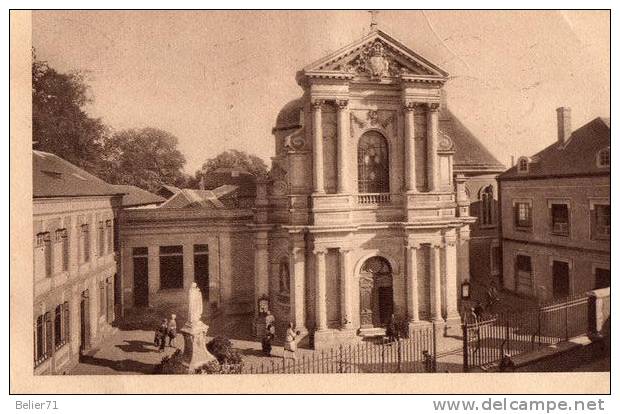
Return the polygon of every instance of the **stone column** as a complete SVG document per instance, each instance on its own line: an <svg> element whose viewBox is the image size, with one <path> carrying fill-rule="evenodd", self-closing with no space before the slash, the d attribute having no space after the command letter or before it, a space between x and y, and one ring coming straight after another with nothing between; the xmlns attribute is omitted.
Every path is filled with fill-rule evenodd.
<svg viewBox="0 0 620 414"><path fill-rule="evenodd" d="M315 259L316 295L316 329L319 331L323 331L327 329L327 316L326 293L326 251L322 249L314 249Z"/></svg>
<svg viewBox="0 0 620 414"><path fill-rule="evenodd" d="M305 241L302 234L291 235L292 238L289 255L290 265L289 264L290 280L290 286L291 290L290 297L291 312L290 319L295 325L296 329L303 333L307 332L305 325L306 318L305 299Z"/></svg>
<svg viewBox="0 0 620 414"><path fill-rule="evenodd" d="M418 288L417 261L417 251L420 246L416 243L405 245L406 261L406 277L407 313L410 324L414 324L419 322L419 311Z"/></svg>
<svg viewBox="0 0 620 414"><path fill-rule="evenodd" d="M323 144L322 121L322 106L324 102L321 100L316 100L312 102L313 110L313 173L314 193L324 193L324 177L323 154Z"/></svg>
<svg viewBox="0 0 620 414"><path fill-rule="evenodd" d="M441 246L438 242L431 244L431 255L430 259L431 269L431 300L432 308L431 312L433 321L439 322L443 321L441 312L442 308L441 303L441 258Z"/></svg>
<svg viewBox="0 0 620 414"><path fill-rule="evenodd" d="M446 270L446 318L448 322L460 322L460 316L458 310L458 305L457 300L458 296L457 281L457 271L456 230L451 230L444 235L445 245L445 256L446 262L445 266Z"/></svg>
<svg viewBox="0 0 620 414"><path fill-rule="evenodd" d="M155 245L156 246L148 246L148 281L149 301L149 305L151 305L155 294L159 291L160 285L159 246Z"/></svg>
<svg viewBox="0 0 620 414"><path fill-rule="evenodd" d="M338 125L338 150L337 148L338 156L338 193L346 193L349 191L348 186L348 153L347 138L350 133L349 121L350 122L348 106L348 100L337 100L336 102L338 110L338 115L337 119Z"/></svg>
<svg viewBox="0 0 620 414"><path fill-rule="evenodd" d="M405 182L406 190L412 192L416 191L415 145L415 133L414 118L415 104L412 102L407 102L404 104L405 126L404 134L405 154Z"/></svg>
<svg viewBox="0 0 620 414"><path fill-rule="evenodd" d="M340 259L341 307L342 329L351 329L352 325L351 292L351 284L352 280L350 261L350 248L340 248Z"/></svg>
<svg viewBox="0 0 620 414"><path fill-rule="evenodd" d="M436 191L438 183L438 167L439 169L437 152L438 138L438 112L439 104L434 103L428 104L427 119L427 148L428 152L427 157L428 191Z"/></svg>
<svg viewBox="0 0 620 414"><path fill-rule="evenodd" d="M265 231L259 231L255 234L254 247L254 305L255 313L257 310L258 299L264 295L269 295L269 272L268 265L269 267L268 256L268 233Z"/></svg>
<svg viewBox="0 0 620 414"><path fill-rule="evenodd" d="M191 285L195 280L194 265L193 244L183 244L183 289L190 289Z"/></svg>

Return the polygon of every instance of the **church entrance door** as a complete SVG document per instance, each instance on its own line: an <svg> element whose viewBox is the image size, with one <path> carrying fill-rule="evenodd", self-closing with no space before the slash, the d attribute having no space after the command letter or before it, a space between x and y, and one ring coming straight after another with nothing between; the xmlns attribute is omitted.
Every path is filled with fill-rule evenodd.
<svg viewBox="0 0 620 414"><path fill-rule="evenodd" d="M360 279L360 328L384 327L389 321L390 317L393 312L393 302L392 271L388 261L382 257L376 256L367 260L361 268Z"/></svg>

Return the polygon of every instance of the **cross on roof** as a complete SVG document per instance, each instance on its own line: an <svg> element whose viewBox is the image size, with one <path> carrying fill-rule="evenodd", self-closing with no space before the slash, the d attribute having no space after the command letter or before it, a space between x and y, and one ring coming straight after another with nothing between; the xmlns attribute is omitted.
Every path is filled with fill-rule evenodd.
<svg viewBox="0 0 620 414"><path fill-rule="evenodd" d="M379 12L380 11L374 10L369 11L369 12L371 15L371 20L370 27L371 31L376 29L377 25L378 25L377 20L377 16Z"/></svg>

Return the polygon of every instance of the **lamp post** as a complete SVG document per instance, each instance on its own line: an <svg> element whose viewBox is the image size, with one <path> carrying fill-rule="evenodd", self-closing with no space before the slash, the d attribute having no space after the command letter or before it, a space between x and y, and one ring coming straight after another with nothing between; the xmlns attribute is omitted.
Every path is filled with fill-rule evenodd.
<svg viewBox="0 0 620 414"><path fill-rule="evenodd" d="M467 306L469 302L471 294L471 285L468 278L461 283L461 287L460 291L461 295L461 318L464 323L467 313Z"/></svg>

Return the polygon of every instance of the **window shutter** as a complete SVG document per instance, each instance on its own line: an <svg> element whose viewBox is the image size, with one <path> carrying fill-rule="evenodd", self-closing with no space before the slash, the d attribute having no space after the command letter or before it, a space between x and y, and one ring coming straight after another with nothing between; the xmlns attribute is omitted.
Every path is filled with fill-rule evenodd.
<svg viewBox="0 0 620 414"><path fill-rule="evenodd" d="M52 355L53 351L53 323L50 312L45 313L45 349L44 354L48 357Z"/></svg>

